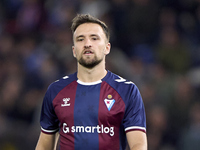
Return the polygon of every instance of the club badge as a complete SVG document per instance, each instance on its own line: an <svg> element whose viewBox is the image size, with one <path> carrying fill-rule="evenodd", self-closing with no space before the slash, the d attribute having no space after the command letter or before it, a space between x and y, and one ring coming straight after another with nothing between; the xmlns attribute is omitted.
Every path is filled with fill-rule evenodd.
<svg viewBox="0 0 200 150"><path fill-rule="evenodd" d="M112 99L112 95L108 95L107 98L109 99L104 99L105 104L107 107L109 111L110 111L115 102L115 101L116 100Z"/></svg>

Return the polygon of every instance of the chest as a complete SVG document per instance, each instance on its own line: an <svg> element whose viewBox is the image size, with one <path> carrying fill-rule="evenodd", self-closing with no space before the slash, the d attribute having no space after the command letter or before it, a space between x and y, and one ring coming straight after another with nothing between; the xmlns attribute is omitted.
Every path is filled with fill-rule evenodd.
<svg viewBox="0 0 200 150"><path fill-rule="evenodd" d="M60 91L53 101L54 109L57 116L61 124L65 122L73 122L73 124L86 126L89 125L97 125L97 124L101 125L101 124L109 126L119 126L123 118L123 117L125 110L125 104L118 92L116 92L113 88L106 84L102 84L87 86L78 84L75 86L69 86L65 87L62 91Z"/></svg>

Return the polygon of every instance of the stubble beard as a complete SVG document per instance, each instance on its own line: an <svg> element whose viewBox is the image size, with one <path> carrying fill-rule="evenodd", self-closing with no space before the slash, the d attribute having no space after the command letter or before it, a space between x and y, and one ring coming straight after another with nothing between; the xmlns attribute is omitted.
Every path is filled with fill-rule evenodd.
<svg viewBox="0 0 200 150"><path fill-rule="evenodd" d="M98 65L98 64L102 62L103 59L98 59L95 55L94 58L90 60L90 58L85 58L85 59L82 57L78 60L79 64L86 68L91 69Z"/></svg>

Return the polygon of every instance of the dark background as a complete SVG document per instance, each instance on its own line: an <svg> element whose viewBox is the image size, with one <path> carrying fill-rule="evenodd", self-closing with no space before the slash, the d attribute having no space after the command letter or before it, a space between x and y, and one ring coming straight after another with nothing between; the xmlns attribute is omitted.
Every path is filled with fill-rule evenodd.
<svg viewBox="0 0 200 150"><path fill-rule="evenodd" d="M106 22L111 31L111 42L112 46L111 53L107 56L106 65L108 69L132 81L138 86L143 97L147 116L147 133L149 150L197 150L200 146L200 0L0 0L0 113L0 150L29 150L34 149L38 139L40 131L40 126L39 121L41 105L45 91L50 83L64 76L74 72L76 69L76 61L72 55L72 36L70 28L72 18L78 13L89 13Z"/></svg>

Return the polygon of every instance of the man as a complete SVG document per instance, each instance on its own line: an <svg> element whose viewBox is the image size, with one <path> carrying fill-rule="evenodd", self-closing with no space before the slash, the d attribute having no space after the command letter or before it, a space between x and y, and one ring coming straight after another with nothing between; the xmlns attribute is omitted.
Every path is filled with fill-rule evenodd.
<svg viewBox="0 0 200 150"><path fill-rule="evenodd" d="M146 150L147 148L145 111L141 96L137 87L131 82L120 77L105 69L105 58L107 54L109 54L111 46L109 42L109 34L107 26L101 21L89 15L78 15L73 19L72 28L74 45L72 48L74 57L77 59L77 72L71 75L64 77L50 85L45 95L41 113L41 133L35 150L52 150L56 147L58 139L57 133L59 130L59 148L62 150L115 150L122 150L126 149L126 140L131 150Z"/></svg>

